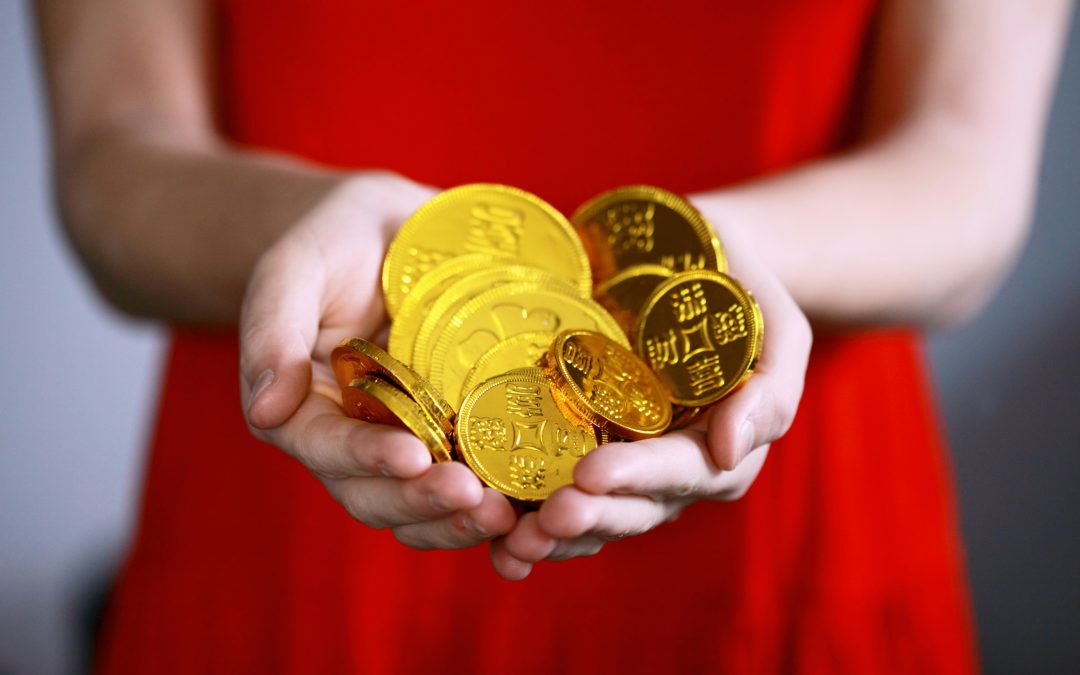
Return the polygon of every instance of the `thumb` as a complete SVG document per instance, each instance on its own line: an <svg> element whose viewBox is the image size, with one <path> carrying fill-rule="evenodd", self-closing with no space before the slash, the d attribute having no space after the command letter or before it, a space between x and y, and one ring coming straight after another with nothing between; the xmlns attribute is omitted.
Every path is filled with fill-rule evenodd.
<svg viewBox="0 0 1080 675"><path fill-rule="evenodd" d="M324 281L323 269L315 252L288 240L284 240L265 253L253 271L241 312L240 329L241 394L248 423L259 430L280 426L295 412L308 391L311 377L311 356L318 332Z"/></svg>

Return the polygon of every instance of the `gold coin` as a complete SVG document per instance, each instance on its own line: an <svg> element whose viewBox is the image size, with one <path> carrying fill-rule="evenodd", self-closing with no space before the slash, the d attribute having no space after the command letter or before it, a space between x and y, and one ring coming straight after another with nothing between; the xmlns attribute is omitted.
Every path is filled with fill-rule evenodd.
<svg viewBox="0 0 1080 675"><path fill-rule="evenodd" d="M433 303L443 296L446 289L461 278L477 271L489 269L493 263L491 257L478 254L468 254L451 259L436 266L421 278L415 285L410 293L406 295L391 324L388 342L388 353L403 361L411 362L416 336Z"/></svg>
<svg viewBox="0 0 1080 675"><path fill-rule="evenodd" d="M752 296L730 277L719 272L695 271L675 275L655 290L646 303L636 329L635 348L667 387L673 403L688 407L701 407L719 400L749 377L760 355L764 331L761 315Z"/></svg>
<svg viewBox="0 0 1080 675"><path fill-rule="evenodd" d="M535 366L549 349L555 337L554 333L541 331L521 333L501 341L486 352L466 374L459 398L463 398L465 392L469 391L482 382L493 377L519 368Z"/></svg>
<svg viewBox="0 0 1080 675"><path fill-rule="evenodd" d="M565 416L554 400L549 382L540 368L527 368L513 371L485 381L469 392L462 405L457 425L460 455L485 484L513 498L525 501L539 501L545 499L555 490L572 482L573 467L580 458L596 447L597 439L592 427Z"/></svg>
<svg viewBox="0 0 1080 675"><path fill-rule="evenodd" d="M519 282L496 287L464 303L439 330L431 333L435 343L430 352L429 380L441 392L461 391L467 373L481 357L501 341L526 332L546 332L555 334L567 329L587 329L601 333L624 345L629 345L618 325L603 308L591 300L570 294L565 286L537 282Z"/></svg>
<svg viewBox="0 0 1080 675"><path fill-rule="evenodd" d="M388 249L382 272L382 284L388 313L393 317L407 295L421 278L438 264L464 254L482 254L500 262L529 265L549 270L577 288L585 296L591 295L591 273L584 247L565 217L539 197L512 187L493 184L469 184L444 191L426 203L406 221Z"/></svg>
<svg viewBox="0 0 1080 675"><path fill-rule="evenodd" d="M579 297L577 289L567 284L551 273L537 268L515 265L500 265L464 276L444 290L441 296L426 310L424 318L415 336L412 353L412 362L417 370L427 376L431 376L431 350L445 326L460 309L472 299L496 287L518 282L528 282L543 283L570 296Z"/></svg>
<svg viewBox="0 0 1080 675"><path fill-rule="evenodd" d="M672 412L665 387L641 360L633 352L602 335L590 331L577 330L560 333L552 344L548 361L556 395L585 420L622 438L637 440L657 436L666 430L671 421Z"/></svg>
<svg viewBox="0 0 1080 675"><path fill-rule="evenodd" d="M344 341L331 352L331 365L342 391L356 379L374 376L386 381L400 389L419 404L440 427L449 439L453 440L455 411L453 407L423 378L407 365L392 356L373 343L361 338L351 338Z"/></svg>
<svg viewBox="0 0 1080 675"><path fill-rule="evenodd" d="M452 445L439 426L418 403L391 384L376 377L355 379L342 389L343 405L348 416L372 423L389 425L409 430L421 440L429 450L436 461L441 462L452 461Z"/></svg>
<svg viewBox="0 0 1080 675"><path fill-rule="evenodd" d="M595 281L599 283L625 269L639 264L657 264L676 272L698 269L726 271L727 263L720 243L713 228L695 208L679 196L657 187L640 185L618 188L595 197L580 207L571 218L588 251Z"/></svg>
<svg viewBox="0 0 1080 675"><path fill-rule="evenodd" d="M646 300L658 286L674 274L671 270L661 265L645 264L633 266L621 271L597 286L594 293L594 299L609 311L628 336L632 337L637 320Z"/></svg>

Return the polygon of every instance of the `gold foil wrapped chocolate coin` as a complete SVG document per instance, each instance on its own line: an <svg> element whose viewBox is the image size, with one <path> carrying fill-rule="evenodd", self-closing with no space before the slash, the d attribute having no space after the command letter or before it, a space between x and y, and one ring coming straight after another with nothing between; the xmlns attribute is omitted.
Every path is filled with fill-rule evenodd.
<svg viewBox="0 0 1080 675"><path fill-rule="evenodd" d="M441 263L462 255L475 254L486 256L499 263L528 265L546 269L578 288L583 295L591 296L591 274L585 250L567 219L539 197L512 187L493 184L470 184L446 190L430 200L406 221L388 249L382 273L382 283L388 314L395 316L405 298L423 276Z"/></svg>
<svg viewBox="0 0 1080 675"><path fill-rule="evenodd" d="M540 368L527 368L512 371L485 381L469 392L462 404L457 423L458 453L485 484L513 498L527 502L544 500L558 488L572 483L573 469L578 460L597 446L597 436L593 426L564 414L553 396L551 382Z"/></svg>
<svg viewBox="0 0 1080 675"><path fill-rule="evenodd" d="M447 437L453 437L455 411L436 389L410 367L392 356L375 344L360 337L344 340L331 354L331 364L339 385L343 390L357 379L375 377L386 381L400 389L419 404L439 426Z"/></svg>
<svg viewBox="0 0 1080 675"><path fill-rule="evenodd" d="M718 272L696 271L676 275L659 286L645 303L636 331L635 349L667 387L672 403L691 408L706 406L721 399L749 377L760 355L764 331L760 311L750 294L729 276Z"/></svg>
<svg viewBox="0 0 1080 675"><path fill-rule="evenodd" d="M419 404L393 385L376 377L355 379L342 389L342 404L348 416L371 423L387 425L407 429L420 439L438 462L452 461L453 444L440 427Z"/></svg>
<svg viewBox="0 0 1080 675"><path fill-rule="evenodd" d="M671 423L672 411L664 386L642 361L634 353L603 335L581 330L561 333L552 345L547 364L558 399L580 417L618 437L630 440L649 438L663 433Z"/></svg>
<svg viewBox="0 0 1080 675"><path fill-rule="evenodd" d="M580 207L571 219L586 247L592 267L595 283L599 283L633 266L647 264L660 265L674 272L701 269L726 271L727 265L722 248L713 228L695 208L676 194L656 187L640 185L619 188L599 195Z"/></svg>

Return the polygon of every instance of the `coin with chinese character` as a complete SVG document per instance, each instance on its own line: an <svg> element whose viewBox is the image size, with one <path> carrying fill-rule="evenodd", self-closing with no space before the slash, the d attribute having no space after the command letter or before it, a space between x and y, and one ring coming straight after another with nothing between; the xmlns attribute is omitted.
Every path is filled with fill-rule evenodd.
<svg viewBox="0 0 1080 675"><path fill-rule="evenodd" d="M664 385L634 353L603 335L589 331L578 330L559 333L552 345L547 363L557 397L568 405L577 415L621 438L636 440L657 436L665 431L671 421L671 408Z"/></svg>
<svg viewBox="0 0 1080 675"><path fill-rule="evenodd" d="M470 184L444 191L430 200L406 221L388 249L382 272L382 284L388 313L394 317L408 293L423 276L440 263L464 254L486 255L498 262L529 265L549 270L573 285L584 295L591 295L591 273L584 247L565 217L539 197L512 187L493 184Z"/></svg>
<svg viewBox="0 0 1080 675"><path fill-rule="evenodd" d="M351 417L375 424L382 424L407 429L420 439L438 462L452 461L452 443L440 427L420 405L392 384L376 377L355 379L342 389L342 403L346 413Z"/></svg>
<svg viewBox="0 0 1080 675"><path fill-rule="evenodd" d="M342 391L356 379L368 377L377 377L397 387L414 400L438 423L445 435L452 439L453 435L455 412L452 406L423 378L407 365L392 356L375 344L361 338L352 338L344 341L331 352L331 365Z"/></svg>
<svg viewBox="0 0 1080 675"><path fill-rule="evenodd" d="M499 286L477 296L461 306L445 324L431 333L434 344L430 351L429 381L444 394L462 389L467 373L481 357L500 342L520 333L535 332L557 333L569 329L587 329L601 333L622 344L629 345L620 328L605 310L590 299L571 294L565 286L533 282L519 282Z"/></svg>
<svg viewBox="0 0 1080 675"><path fill-rule="evenodd" d="M718 272L694 271L675 275L655 290L645 304L635 332L635 348L668 389L672 403L690 408L704 406L721 399L749 377L760 355L764 331L760 311L751 295L729 276Z"/></svg>
<svg viewBox="0 0 1080 675"><path fill-rule="evenodd" d="M634 329L644 303L656 288L674 274L668 267L652 264L643 264L630 267L619 272L596 286L594 293L594 299L608 310L629 337L633 336Z"/></svg>
<svg viewBox="0 0 1080 675"><path fill-rule="evenodd" d="M679 196L660 188L649 186L627 186L599 195L580 207L571 218L586 247L592 267L594 281L598 284L621 271L636 265L647 264L661 265L674 272L701 269L726 271L727 265L720 242L713 228L695 208Z"/></svg>
<svg viewBox="0 0 1080 675"><path fill-rule="evenodd" d="M515 499L534 502L544 500L555 490L571 483L574 464L597 445L597 436L592 426L566 416L554 401L549 380L540 368L527 368L513 371L485 381L469 392L462 405L457 424L459 454L485 484Z"/></svg>

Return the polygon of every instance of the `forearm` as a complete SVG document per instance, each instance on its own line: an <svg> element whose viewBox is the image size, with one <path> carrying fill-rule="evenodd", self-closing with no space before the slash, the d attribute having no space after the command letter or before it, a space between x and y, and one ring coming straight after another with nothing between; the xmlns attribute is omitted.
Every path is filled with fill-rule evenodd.
<svg viewBox="0 0 1080 675"><path fill-rule="evenodd" d="M951 323L973 314L991 293L1022 245L1030 219L1046 115L1062 47L1070 3L1061 0L949 2L885 2L870 84L863 140L846 154L818 161L784 174L703 196L698 203L718 222L746 232L753 245L780 276L805 311L815 319L848 324L912 323L925 324Z"/></svg>
<svg viewBox="0 0 1080 675"><path fill-rule="evenodd" d="M347 180L344 175L273 155L238 150L212 142L171 142L160 132L133 129L118 131L67 150L58 159L58 188L64 223L77 249L104 295L119 308L134 314L187 322L235 323L247 279L258 256L285 231Z"/></svg>
<svg viewBox="0 0 1080 675"><path fill-rule="evenodd" d="M697 203L715 220L742 229L767 264L775 270L805 312L815 320L843 324L947 323L970 316L992 290L1019 248L1027 231L1035 168L999 170L961 148L948 148L950 142L931 129L911 129L847 155L819 161L777 176L702 196Z"/></svg>

